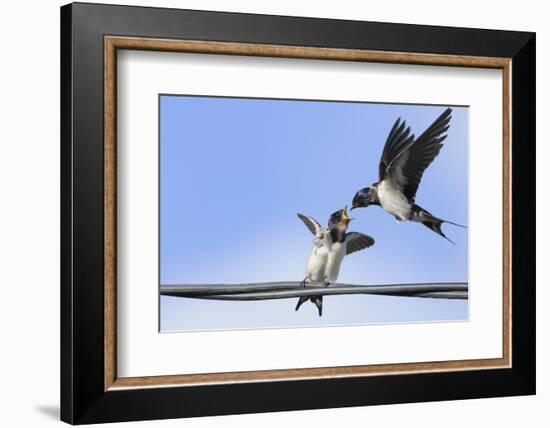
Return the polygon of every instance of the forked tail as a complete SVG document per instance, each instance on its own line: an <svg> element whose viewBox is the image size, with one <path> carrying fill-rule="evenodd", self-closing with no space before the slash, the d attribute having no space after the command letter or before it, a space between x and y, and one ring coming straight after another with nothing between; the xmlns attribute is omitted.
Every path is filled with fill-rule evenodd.
<svg viewBox="0 0 550 428"><path fill-rule="evenodd" d="M323 296L319 295L320 296L311 296L313 297L303 296L299 297L299 300L295 308L295 311L297 311L303 303L309 300L316 305L319 313L319 316L322 316L322 308Z"/></svg>
<svg viewBox="0 0 550 428"><path fill-rule="evenodd" d="M441 219L436 217L429 212L418 205L414 204L411 210L411 220L422 223L425 226L436 233L455 245L455 243L444 234L440 226L444 223L448 223L459 227L466 228L466 226L450 221Z"/></svg>

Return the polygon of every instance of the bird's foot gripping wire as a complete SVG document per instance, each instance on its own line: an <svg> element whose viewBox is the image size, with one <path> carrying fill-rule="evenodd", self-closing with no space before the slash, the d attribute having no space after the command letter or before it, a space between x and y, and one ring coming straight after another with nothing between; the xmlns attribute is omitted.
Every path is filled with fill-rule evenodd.
<svg viewBox="0 0 550 428"><path fill-rule="evenodd" d="M331 284L330 283L328 279L325 279L323 283L324 286L327 287Z"/></svg>
<svg viewBox="0 0 550 428"><path fill-rule="evenodd" d="M307 276L300 282L300 286L304 288L306 287L307 280L309 279L309 276Z"/></svg>

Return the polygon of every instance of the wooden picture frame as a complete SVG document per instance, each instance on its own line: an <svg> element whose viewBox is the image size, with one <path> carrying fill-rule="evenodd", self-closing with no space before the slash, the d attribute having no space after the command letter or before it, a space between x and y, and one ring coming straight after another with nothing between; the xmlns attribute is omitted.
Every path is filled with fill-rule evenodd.
<svg viewBox="0 0 550 428"><path fill-rule="evenodd" d="M535 169L535 35L530 33L361 22L87 4L74 4L61 7L61 130L62 249L61 338L61 419L73 424L240 413L531 394L535 393ZM117 49L128 49L196 53L453 66L502 69L503 77L503 296L503 358L395 364L123 378L116 376L116 58Z"/></svg>

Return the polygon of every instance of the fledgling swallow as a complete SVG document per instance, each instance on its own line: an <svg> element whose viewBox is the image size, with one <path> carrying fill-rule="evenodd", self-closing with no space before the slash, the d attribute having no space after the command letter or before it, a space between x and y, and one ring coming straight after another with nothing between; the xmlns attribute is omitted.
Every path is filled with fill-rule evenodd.
<svg viewBox="0 0 550 428"><path fill-rule="evenodd" d="M344 256L364 249L373 245L375 241L372 237L358 232L347 232L348 226L352 219L348 214L346 207L333 213L329 218L328 227L324 228L313 218L299 213L297 215L314 235L313 246L306 264L306 276L302 282L304 286L309 283L322 283L326 286L337 279ZM299 308L308 299L318 307L319 316L322 316L322 309L323 295L309 297L305 296L300 297L295 310Z"/></svg>
<svg viewBox="0 0 550 428"><path fill-rule="evenodd" d="M450 242L454 244L441 230L442 223L448 223L461 227L466 227L456 223L438 218L415 203L415 198L423 173L439 153L447 134L450 124L452 109L448 107L417 139L410 131L410 127L406 126L406 122L398 118L390 132L384 147L379 166L379 181L358 191L354 196L351 209L373 205L379 205L387 212L395 217L398 222L409 221L421 223Z"/></svg>

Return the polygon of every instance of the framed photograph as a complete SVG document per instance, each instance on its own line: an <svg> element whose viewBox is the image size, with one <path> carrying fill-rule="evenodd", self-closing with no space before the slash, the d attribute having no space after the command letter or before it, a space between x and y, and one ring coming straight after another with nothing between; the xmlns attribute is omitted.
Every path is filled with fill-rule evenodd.
<svg viewBox="0 0 550 428"><path fill-rule="evenodd" d="M61 153L62 159L61 420L74 424L535 394L535 37L532 33L76 3L61 7Z"/></svg>

